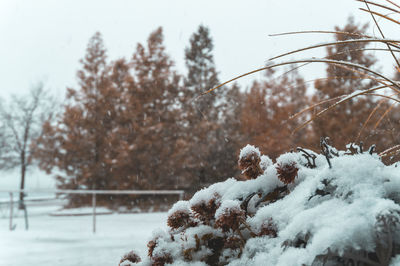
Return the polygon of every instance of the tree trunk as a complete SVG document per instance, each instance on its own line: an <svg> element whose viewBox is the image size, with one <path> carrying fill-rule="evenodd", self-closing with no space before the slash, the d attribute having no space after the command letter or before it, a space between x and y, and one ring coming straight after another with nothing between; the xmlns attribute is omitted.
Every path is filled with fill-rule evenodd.
<svg viewBox="0 0 400 266"><path fill-rule="evenodd" d="M23 190L25 185L25 176L26 168L25 161L25 157L23 154L21 157L21 176L20 189ZM20 210L25 209L24 198L25 193L21 191L19 195L19 208Z"/></svg>

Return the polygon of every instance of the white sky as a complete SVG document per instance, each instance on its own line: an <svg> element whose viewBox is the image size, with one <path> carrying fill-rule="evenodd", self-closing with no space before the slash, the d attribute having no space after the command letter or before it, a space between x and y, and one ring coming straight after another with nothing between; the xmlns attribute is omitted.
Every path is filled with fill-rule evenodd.
<svg viewBox="0 0 400 266"><path fill-rule="evenodd" d="M24 93L35 83L43 81L49 89L62 96L67 86L74 86L76 82L76 71L80 68L79 59L83 57L89 39L97 30L102 33L111 61L120 57L131 57L138 42L144 43L150 33L160 25L164 28L165 42L168 52L175 61L178 71L184 73L184 49L188 44L188 39L201 23L209 27L215 44L214 54L221 81L262 66L268 58L283 52L312 44L330 40L330 35L305 35L274 37L269 37L268 34L290 31L309 30L332 30L334 25L344 25L349 15L353 14L357 21L365 22L370 20L369 15L357 9L363 5L353 0L249 0L245 1L231 0L204 0L200 1L178 0L159 1L153 0L56 0L0 0L0 96L6 97L11 93ZM320 65L304 71L306 78L315 78L322 75L324 66ZM399 36L398 29L394 26L386 30L387 36ZM296 58L313 56L315 52L296 56ZM250 79L258 78L263 74L257 74ZM240 83L248 84L250 78ZM385 65L391 66L391 61Z"/></svg>

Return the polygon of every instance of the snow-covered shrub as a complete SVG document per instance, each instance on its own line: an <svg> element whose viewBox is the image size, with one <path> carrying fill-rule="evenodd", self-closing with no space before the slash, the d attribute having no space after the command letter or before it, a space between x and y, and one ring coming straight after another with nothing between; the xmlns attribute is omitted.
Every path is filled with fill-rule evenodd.
<svg viewBox="0 0 400 266"><path fill-rule="evenodd" d="M135 252L133 251L130 251L122 257L120 261L119 266L128 266L132 264L132 263L134 264L142 261L141 260L140 256Z"/></svg>
<svg viewBox="0 0 400 266"><path fill-rule="evenodd" d="M148 245L148 256L134 265L285 265L399 265L400 249L400 168L395 165L384 165L373 149L364 152L354 144L346 151L338 151L322 141L322 154L299 148L295 151L281 155L274 165L270 159L262 159L259 150L251 146L247 146L242 150L239 160L239 166L248 180L236 180L231 178L198 191L189 201L178 201L170 211L167 223L170 228L168 232L156 231ZM251 175L262 169L256 178Z"/></svg>

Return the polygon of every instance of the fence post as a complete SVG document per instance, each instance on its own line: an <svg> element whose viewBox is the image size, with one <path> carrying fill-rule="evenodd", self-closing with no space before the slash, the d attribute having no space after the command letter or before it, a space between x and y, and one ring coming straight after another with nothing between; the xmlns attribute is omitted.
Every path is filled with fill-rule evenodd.
<svg viewBox="0 0 400 266"><path fill-rule="evenodd" d="M8 193L10 194L10 211L9 226L9 230L12 231L13 231L14 227L13 229L13 194L12 192Z"/></svg>
<svg viewBox="0 0 400 266"><path fill-rule="evenodd" d="M28 217L27 208L25 202L21 203L23 204L24 212L25 226L25 230L28 230L29 228Z"/></svg>
<svg viewBox="0 0 400 266"><path fill-rule="evenodd" d="M179 200L183 200L184 198L184 192L180 192L179 196Z"/></svg>
<svg viewBox="0 0 400 266"><path fill-rule="evenodd" d="M92 200L93 214L92 212L93 220L93 233L96 233L96 193L93 193L92 196Z"/></svg>

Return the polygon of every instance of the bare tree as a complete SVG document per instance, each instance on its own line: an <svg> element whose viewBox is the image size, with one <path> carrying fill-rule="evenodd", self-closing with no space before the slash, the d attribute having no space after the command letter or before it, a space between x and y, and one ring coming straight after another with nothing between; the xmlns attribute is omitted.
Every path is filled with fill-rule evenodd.
<svg viewBox="0 0 400 266"><path fill-rule="evenodd" d="M0 120L0 169L9 168L10 162L9 164L10 160L8 159L9 155L10 149L11 148L7 140L9 139L9 136L6 125L5 125L4 121Z"/></svg>
<svg viewBox="0 0 400 266"><path fill-rule="evenodd" d="M9 101L3 101L0 105L0 167L3 169L12 169L20 166L20 190L24 189L27 169L33 162L32 155L36 146L32 144L42 133L42 127L43 123L51 118L54 112L54 101L46 93L43 89L43 84L40 83L31 89L29 95L25 95L19 96L13 95ZM24 210L24 193L21 192L19 196L19 208Z"/></svg>

